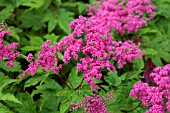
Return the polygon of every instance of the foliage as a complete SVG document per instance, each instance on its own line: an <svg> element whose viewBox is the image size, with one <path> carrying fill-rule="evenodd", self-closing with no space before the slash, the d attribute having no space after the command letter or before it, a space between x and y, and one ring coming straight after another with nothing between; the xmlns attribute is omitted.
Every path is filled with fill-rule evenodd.
<svg viewBox="0 0 170 113"><path fill-rule="evenodd" d="M77 64L86 65L82 63L81 58L85 58L83 51L79 51L77 60L73 58L69 59L68 63L64 63L66 46L62 51L57 51L58 61L55 65L63 64L62 69L55 74L51 68L45 72L42 71L42 67L38 67L34 76L30 76L29 72L22 78L22 74L29 66L30 61L27 61L27 54L32 53L34 57L33 61L37 61L42 46L47 40L51 40L50 47L52 47L56 42L59 43L66 39L67 36L75 31L76 26L75 24L74 29L70 29L69 24L79 17L79 15L83 15L85 17L90 18L86 11L86 5L90 4L91 8L99 8L98 6L92 7L92 4L98 0L91 0L87 1L83 0L0 0L0 22L4 21L8 26L4 30L10 29L12 33L3 37L4 45L7 46L13 42L19 43L18 49L20 56L13 60L14 68L7 67L6 64L10 60L5 55L3 61L0 59L0 113L80 113L86 110L82 108L69 111L72 107L70 103L73 105L79 104L85 100L91 99L90 103L99 102L106 105L102 108L110 112L119 113L123 112L143 113L149 109L149 107L145 107L145 104L140 101L142 99L134 99L130 93L134 86L138 81L142 81L144 83L150 82L147 87L151 88L152 86L157 87L152 81L153 78L148 77L152 71L157 65L162 67L170 62L170 15L169 10L170 0L154 0L151 4L157 7L154 19L148 21L148 26L144 25L136 33L135 31L119 33L114 27L110 28L110 34L114 41L121 42L122 45L128 40L133 41L137 45L140 41L140 49L146 53L141 59L133 59L132 63L130 60L123 64L123 67L119 68L119 59L126 55L134 55L127 52L127 54L121 53L121 55L115 53L117 61L108 57L110 64L114 64L115 68L113 72L108 70L108 66L104 65L98 72L103 75L100 79L93 77L94 84L98 86L98 90L91 90L87 78L84 78L84 73L93 69L91 65L93 62L87 63L88 69L79 71L80 70ZM101 101L108 98L108 94L113 91L114 98L109 101ZM87 32L84 30L81 34L81 36L76 36L76 40L86 36ZM116 46L120 48L113 50L118 52L122 50L123 51L125 46ZM82 38L83 47L88 42L86 38ZM100 99L100 101L95 100L95 96L91 98L90 95L97 95L96 99ZM86 19L82 24L87 24L90 19ZM168 96L164 101L165 106L168 101ZM90 25L91 29L95 28L95 25ZM95 56L93 60L97 60L97 56ZM124 49L128 51L129 47ZM15 49L10 52L15 52ZM99 22L96 27L100 25ZM77 49L78 45L74 48ZM73 42L69 42L70 45ZM114 51L110 51L111 54Z"/></svg>

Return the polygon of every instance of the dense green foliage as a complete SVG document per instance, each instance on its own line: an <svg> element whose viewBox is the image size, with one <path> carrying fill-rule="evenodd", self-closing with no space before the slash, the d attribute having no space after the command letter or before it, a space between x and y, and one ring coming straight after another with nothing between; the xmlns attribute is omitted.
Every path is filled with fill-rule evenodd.
<svg viewBox="0 0 170 113"><path fill-rule="evenodd" d="M99 86L99 90L93 92L90 88L90 85L83 81L82 73L77 72L75 60L71 60L69 64L64 66L62 70L58 74L54 74L51 72L42 72L40 68L34 77L28 75L20 79L22 72L27 68L29 63L26 61L26 57L29 52L33 53L36 59L41 46L46 40L50 40L53 42L58 42L71 32L68 25L69 23L80 15L86 15L86 3L82 0L77 1L75 0L0 0L0 22L4 20L12 31L11 35L5 37L5 43L18 42L20 45L18 49L21 54L15 63L15 68L10 68L5 66L5 62L0 61L0 113L68 113L71 107L66 103L71 102L76 103L82 100L84 96L90 95L92 92L104 96L113 89L114 95L114 101L107 103L109 110L115 113L120 113L125 111L129 111L135 108L141 102L129 96L129 93L132 88L133 84L142 79L144 79L143 75L145 66L147 65L148 59L151 59L155 66L162 66L170 62L170 13L168 12L170 9L170 0L156 0L152 3L157 6L155 18L149 22L148 26L145 26L137 32L135 33L120 35L114 30L112 34L115 40L123 41L129 39L135 41L142 41L141 49L147 52L143 59L135 60L131 63L126 64L123 69L118 69L114 72L102 71L103 77L101 80L96 80L97 85ZM138 108L132 111L134 113L144 113L148 109L141 104ZM82 108L77 111L73 111L73 113L83 113ZM88 3L91 4L97 0L89 0ZM62 60L62 53L59 53L60 60Z"/></svg>

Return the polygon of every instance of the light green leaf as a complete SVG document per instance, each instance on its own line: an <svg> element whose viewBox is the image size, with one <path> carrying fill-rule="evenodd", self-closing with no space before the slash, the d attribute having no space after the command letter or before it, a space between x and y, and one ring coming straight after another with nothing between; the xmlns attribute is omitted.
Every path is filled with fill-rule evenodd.
<svg viewBox="0 0 170 113"><path fill-rule="evenodd" d="M40 50L40 47L36 46L24 46L26 47L22 47L21 50L23 51L30 52L28 51L33 51Z"/></svg>
<svg viewBox="0 0 170 113"><path fill-rule="evenodd" d="M19 62L13 62L14 66L14 68L13 68L6 66L6 62L4 62L0 61L0 68L3 69L8 72L21 72L22 71L21 66Z"/></svg>
<svg viewBox="0 0 170 113"><path fill-rule="evenodd" d="M92 5L94 5L92 4L98 0L89 0L89 3Z"/></svg>
<svg viewBox="0 0 170 113"><path fill-rule="evenodd" d="M86 8L86 4L82 2L77 2L79 14L81 14Z"/></svg>
<svg viewBox="0 0 170 113"><path fill-rule="evenodd" d="M0 93L0 100L14 102L15 103L22 104L13 94L7 93Z"/></svg>
<svg viewBox="0 0 170 113"><path fill-rule="evenodd" d="M60 60L63 60L63 54L62 53L58 51L57 53Z"/></svg>
<svg viewBox="0 0 170 113"><path fill-rule="evenodd" d="M11 26L9 27L12 32L10 35L18 41L20 41L20 39L18 35L18 33L21 33L22 31L22 29L18 28L13 27L15 26Z"/></svg>
<svg viewBox="0 0 170 113"><path fill-rule="evenodd" d="M0 103L0 113L15 113L13 112L5 106L4 105Z"/></svg>
<svg viewBox="0 0 170 113"><path fill-rule="evenodd" d="M9 6L5 8L0 11L0 22L1 22L11 17L14 9L14 7L12 7L12 6L8 4Z"/></svg>
<svg viewBox="0 0 170 113"><path fill-rule="evenodd" d="M44 43L43 39L42 38L38 36L34 36L28 35L30 38L30 42L31 46L35 46L39 47L43 45ZM38 43L37 44L37 42L38 42Z"/></svg>
<svg viewBox="0 0 170 113"><path fill-rule="evenodd" d="M24 88L28 87L33 86L39 83L42 77L43 76L39 76L37 75L35 76L34 76L29 79L25 82Z"/></svg>
<svg viewBox="0 0 170 113"><path fill-rule="evenodd" d="M6 76L0 75L0 93L3 89L3 88L12 83L19 81L18 79L11 79Z"/></svg>
<svg viewBox="0 0 170 113"><path fill-rule="evenodd" d="M53 45L54 43L55 41L56 43L59 38L59 36L54 34L54 33L51 34L47 34L43 36L46 40L51 40L51 44Z"/></svg>

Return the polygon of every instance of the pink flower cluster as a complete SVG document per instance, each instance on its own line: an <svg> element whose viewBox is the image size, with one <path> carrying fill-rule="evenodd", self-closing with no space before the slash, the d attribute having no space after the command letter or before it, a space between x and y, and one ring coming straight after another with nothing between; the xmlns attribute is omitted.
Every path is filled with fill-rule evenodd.
<svg viewBox="0 0 170 113"><path fill-rule="evenodd" d="M152 0L126 0L128 1L122 0L121 2L117 0L104 0L101 2L96 2L94 3L94 7L97 5L99 5L99 9L92 8L88 7L87 11L88 11L90 15L94 15L95 17L100 18L101 24L102 24L109 27L108 28L112 29L112 28L116 29L119 33L124 34L126 30L127 31L130 32L134 31L135 32L141 28L143 24L147 25L147 21L153 18L155 13L154 11L156 8L156 6L152 6L151 4Z"/></svg>
<svg viewBox="0 0 170 113"><path fill-rule="evenodd" d="M84 108L84 111L87 111L89 113L111 113L107 111L107 108L105 104L106 102L114 100L113 99L113 91L112 91L106 96L108 96L107 98L103 97L99 96L101 95L92 94L89 96L85 96L83 100L80 102L76 104L69 103L68 102L69 106L73 106L73 108L69 110L71 111L76 110L80 108Z"/></svg>
<svg viewBox="0 0 170 113"><path fill-rule="evenodd" d="M126 3L127 2L117 2L117 0L107 0L109 1L97 2L100 6L96 13L90 17L79 16L79 18L73 21L69 25L72 31L72 33L64 38L61 42L53 44L55 46L49 46L50 41L48 41L41 47L42 49L39 54L39 59L36 61L31 63L28 69L24 72L22 76L25 76L26 72L30 72L33 76L39 66L42 66L44 71L51 69L56 73L62 68L62 64L57 64L58 58L57 51L63 52L63 60L64 64L67 64L71 58L75 60L81 61L77 65L77 69L84 72L84 77L85 81L91 85L91 89L96 90L99 88L94 81L93 78L101 79L102 75L101 70L105 67L110 71L115 71L116 69L114 65L109 60L118 61L118 68L120 68L128 62L130 62L134 59L142 58L144 52L139 49L140 43L136 46L132 41L120 42L113 41L110 32L113 27L121 33L125 32L123 31L129 28L129 31L135 31L140 28L141 28L143 23L147 23L147 21L153 17L154 13L153 11L155 7L150 5L150 1L145 0L139 3L139 0L133 1L135 0L130 0ZM144 15L145 11L150 14L150 18L145 18ZM131 15L135 12L133 11L137 11L139 17L136 17L136 15ZM80 53L85 57L79 58ZM126 8L122 7L126 4ZM136 22L130 23L132 21Z"/></svg>
<svg viewBox="0 0 170 113"><path fill-rule="evenodd" d="M130 95L134 97L135 98L139 98L145 106L150 107L150 109L145 112L148 113L166 113L166 111L169 111L170 113L170 64L168 64L163 67L156 67L150 75L154 84L156 85L152 86L149 86L148 83L145 83L141 82L141 81L134 85L132 91L131 89ZM167 100L167 101L165 104L164 101Z"/></svg>
<svg viewBox="0 0 170 113"><path fill-rule="evenodd" d="M0 32L0 61L4 61L4 57L8 59L8 63L7 61L6 66L11 66L9 67L14 68L14 66L13 62L15 62L17 57L19 57L20 53L18 51L12 52L17 49L18 45L18 43L14 42L8 45L6 45L4 44L4 40L5 34L11 34L11 30L10 29L6 30L3 29L7 26L4 22L1 23Z"/></svg>
<svg viewBox="0 0 170 113"><path fill-rule="evenodd" d="M59 60L57 53L58 47L57 49L57 45L51 46L49 46L49 45L51 41L49 40L45 42L46 43L39 48L43 49L39 52L38 56L38 60L36 62L32 62L29 64L29 68L23 72L22 76L21 77L25 76L27 72L31 72L29 73L33 76L37 70L39 66L42 66L42 70L44 73L47 69L48 70L52 69L54 72L54 73L59 72L59 71L62 67L61 63L58 67L57 64L57 63ZM31 53L29 53L27 59L29 61L33 60L34 57L33 56Z"/></svg>

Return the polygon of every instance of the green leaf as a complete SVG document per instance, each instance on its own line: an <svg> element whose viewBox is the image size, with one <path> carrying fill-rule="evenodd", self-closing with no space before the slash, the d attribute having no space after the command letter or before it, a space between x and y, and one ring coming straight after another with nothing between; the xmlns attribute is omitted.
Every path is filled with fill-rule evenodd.
<svg viewBox="0 0 170 113"><path fill-rule="evenodd" d="M170 61L170 53L167 52L162 50L159 50L158 53L160 57L164 60L169 63Z"/></svg>
<svg viewBox="0 0 170 113"><path fill-rule="evenodd" d="M77 2L78 10L80 15L86 8L86 4L82 2Z"/></svg>
<svg viewBox="0 0 170 113"><path fill-rule="evenodd" d="M50 20L48 23L48 33L51 33L54 29L57 23L58 22L54 20Z"/></svg>
<svg viewBox="0 0 170 113"><path fill-rule="evenodd" d="M20 54L20 58L28 59L27 58L27 56L23 54Z"/></svg>
<svg viewBox="0 0 170 113"><path fill-rule="evenodd" d="M2 104L0 102L0 113L15 113L13 112L8 108Z"/></svg>
<svg viewBox="0 0 170 113"><path fill-rule="evenodd" d="M68 34L72 33L71 32L71 31L68 25L68 21L61 19L57 20L58 23L61 28L62 29Z"/></svg>
<svg viewBox="0 0 170 113"><path fill-rule="evenodd" d="M43 19L42 16L44 16L39 14L35 14L35 12L31 11L27 11L29 12L21 13L23 14L19 16L18 19L20 22L21 20L21 24L17 27L26 28L32 28L33 32L34 31L40 30L44 25L45 27L45 23L43 23Z"/></svg>
<svg viewBox="0 0 170 113"><path fill-rule="evenodd" d="M12 6L8 4L10 6L8 6L0 11L0 22L1 22L11 17L14 9L14 7L12 7Z"/></svg>
<svg viewBox="0 0 170 113"><path fill-rule="evenodd" d="M148 28L143 28L139 30L139 34L140 38L142 35L151 34L158 34L156 33L160 34L161 33L157 30L154 30L150 28L146 27Z"/></svg>
<svg viewBox="0 0 170 113"><path fill-rule="evenodd" d="M104 79L107 80L105 81L109 83L109 85L118 86L121 84L121 80L119 76L118 78L117 71L113 71L115 72L108 72L107 75L109 76L104 76Z"/></svg>
<svg viewBox="0 0 170 113"><path fill-rule="evenodd" d="M66 101L62 101L60 107L60 113L68 113L70 106L66 103L68 103L68 100L64 100Z"/></svg>
<svg viewBox="0 0 170 113"><path fill-rule="evenodd" d="M41 84L46 80L49 75L49 73L48 73L41 75L37 75L32 77L28 80L25 82L24 88L36 85L37 84L40 82L42 82L39 84Z"/></svg>
<svg viewBox="0 0 170 113"><path fill-rule="evenodd" d="M43 39L42 38L38 36L34 36L28 35L30 38L30 42L31 46L35 46L39 47L43 45L44 43ZM37 44L37 42L38 42L38 43Z"/></svg>
<svg viewBox="0 0 170 113"><path fill-rule="evenodd" d="M20 5L29 7L34 8L38 8L42 6L45 2L45 0L36 0L38 1L32 0L17 0L16 3L18 8Z"/></svg>
<svg viewBox="0 0 170 113"><path fill-rule="evenodd" d="M71 86L71 87L76 88L78 87L81 82L83 78L82 75L78 75L78 71L76 67L74 67L71 71L68 77L67 85L68 84L72 85Z"/></svg>
<svg viewBox="0 0 170 113"><path fill-rule="evenodd" d="M62 53L58 51L57 53L60 60L63 60L63 54Z"/></svg>
<svg viewBox="0 0 170 113"><path fill-rule="evenodd" d="M26 47L22 47L21 50L23 51L30 52L28 51L33 51L40 50L40 47L36 46L24 46Z"/></svg>
<svg viewBox="0 0 170 113"><path fill-rule="evenodd" d="M61 28L65 33L70 34L71 32L71 31L68 25L69 25L70 22L74 20L75 19L70 16L73 16L73 13L65 10L66 9L61 8L58 10L57 21L57 22Z"/></svg>
<svg viewBox="0 0 170 113"><path fill-rule="evenodd" d="M11 26L9 27L12 32L10 35L18 41L20 41L20 39L18 35L18 33L21 33L22 31L22 29L18 28L13 27L15 26Z"/></svg>
<svg viewBox="0 0 170 113"><path fill-rule="evenodd" d="M14 68L13 68L6 66L6 62L4 62L0 61L0 68L3 69L8 72L21 72L22 71L21 66L19 62L13 62L14 66Z"/></svg>
<svg viewBox="0 0 170 113"><path fill-rule="evenodd" d="M163 64L160 57L158 56L151 56L152 62L155 64L153 65L159 66L163 66Z"/></svg>
<svg viewBox="0 0 170 113"><path fill-rule="evenodd" d="M69 102L75 103L80 102L83 98L83 96L79 94L80 93L74 90L71 90L67 88L64 89L60 90L57 94L56 92L56 96L64 96L64 97L61 103L60 108L60 113L66 113L70 110L68 109L72 107L68 106L67 102L68 103Z"/></svg>
<svg viewBox="0 0 170 113"><path fill-rule="evenodd" d="M127 72L127 79L131 79L129 80L133 79L137 79L136 78L140 79L140 73L144 71L140 70L139 71Z"/></svg>
<svg viewBox="0 0 170 113"><path fill-rule="evenodd" d="M144 63L143 59L137 59L133 60L133 69L138 70L142 70L144 67Z"/></svg>
<svg viewBox="0 0 170 113"><path fill-rule="evenodd" d="M19 113L36 113L36 107L32 97L31 97L29 93L25 92L27 93L20 93L15 96L17 97L19 101L21 101L23 105L19 106L14 105L14 109Z"/></svg>
<svg viewBox="0 0 170 113"><path fill-rule="evenodd" d="M0 100L13 102L18 104L22 104L13 94L7 93L0 93Z"/></svg>
<svg viewBox="0 0 170 113"><path fill-rule="evenodd" d="M3 88L4 88L8 85L12 83L20 81L17 79L11 79L6 76L0 75L0 92L2 92Z"/></svg>
<svg viewBox="0 0 170 113"><path fill-rule="evenodd" d="M32 96L36 95L34 94L43 93L45 91L50 90L54 90L56 93L56 91L60 91L62 88L57 82L52 79L48 78L43 84L36 87L36 90L34 90L31 95Z"/></svg>
<svg viewBox="0 0 170 113"><path fill-rule="evenodd" d="M61 0L53 0L56 2L60 4L61 4Z"/></svg>
<svg viewBox="0 0 170 113"><path fill-rule="evenodd" d="M50 93L48 94L40 97L42 98L38 101L41 103L36 103L40 105L40 109L41 113L51 113L49 112L53 113L57 113L57 110L59 113L58 108L60 108L60 106L61 98L57 97L52 93Z"/></svg>
<svg viewBox="0 0 170 113"><path fill-rule="evenodd" d="M158 54L157 51L151 48L147 48L144 50L146 53L146 55L157 55Z"/></svg>
<svg viewBox="0 0 170 113"><path fill-rule="evenodd" d="M54 44L55 41L56 43L59 38L59 36L54 34L54 33L50 34L47 34L43 36L46 40L51 40L51 44Z"/></svg>
<svg viewBox="0 0 170 113"><path fill-rule="evenodd" d="M36 85L37 84L40 82L42 76L39 76L37 75L30 78L30 79L25 82L24 88Z"/></svg>
<svg viewBox="0 0 170 113"><path fill-rule="evenodd" d="M94 5L92 4L98 0L89 0L89 3L92 5Z"/></svg>

